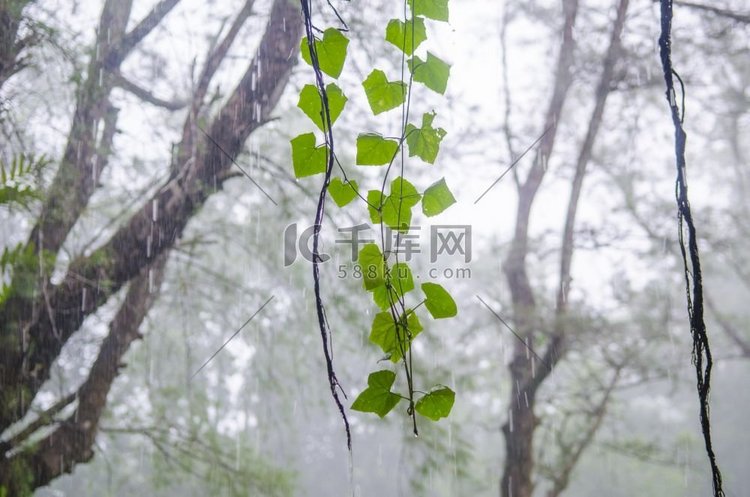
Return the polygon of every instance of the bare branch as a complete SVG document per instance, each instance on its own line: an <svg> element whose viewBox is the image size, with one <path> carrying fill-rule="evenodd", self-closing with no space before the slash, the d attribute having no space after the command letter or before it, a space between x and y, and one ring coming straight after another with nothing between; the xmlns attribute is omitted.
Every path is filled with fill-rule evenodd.
<svg viewBox="0 0 750 497"><path fill-rule="evenodd" d="M77 392L73 392L62 398L45 411L39 413L37 417L20 431L11 437L5 442L0 443L0 453L4 453L9 450L18 448L32 435L40 429L49 425L55 422L55 416L66 407L73 403L77 398Z"/></svg>
<svg viewBox="0 0 750 497"><path fill-rule="evenodd" d="M742 13L710 5L680 0L674 0L674 4L697 10L708 12L717 16L727 18L745 24L750 24L750 13Z"/></svg>
<svg viewBox="0 0 750 497"><path fill-rule="evenodd" d="M619 0L617 7L617 14L611 33L609 46L603 62L603 67L596 91L595 103L584 140L579 151L567 211L562 243L559 282L557 295L555 332L544 354L545 363L554 367L562 356L565 338L565 316L567 312L567 293L571 278L571 268L574 249L574 234L577 212L584 180L592 154L594 144L601 125L607 98L611 90L611 84L614 74L615 65L620 56L621 37L630 0ZM535 390L551 372L547 369L541 371L531 382L531 388Z"/></svg>
<svg viewBox="0 0 750 497"><path fill-rule="evenodd" d="M118 68L120 64L135 47L139 43L146 37L179 2L181 0L160 0L146 16L146 17L124 36L117 48L111 52L107 60L107 64L108 68Z"/></svg>
<svg viewBox="0 0 750 497"><path fill-rule="evenodd" d="M179 100L175 101L168 101L155 96L152 92L140 86L128 79L117 71L114 75L114 85L134 95L142 100L155 106L164 108L171 111L176 111L186 107L187 103L184 101Z"/></svg>

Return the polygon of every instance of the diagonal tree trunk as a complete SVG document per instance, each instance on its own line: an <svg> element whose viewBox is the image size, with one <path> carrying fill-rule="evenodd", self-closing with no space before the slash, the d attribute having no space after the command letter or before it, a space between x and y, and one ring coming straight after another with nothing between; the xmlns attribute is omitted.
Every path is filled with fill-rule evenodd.
<svg viewBox="0 0 750 497"><path fill-rule="evenodd" d="M49 376L50 367L71 335L79 329L87 316L94 312L122 287L129 285L126 299L111 327L87 379L78 391L76 413L39 442L27 448L20 439L18 446L0 446L0 488L19 490L8 495L24 495L21 490L43 485L93 456L92 446L109 389L119 370L120 360L131 342L139 337L137 327L155 297L147 291L149 269L156 275L189 221L210 195L219 190L227 177L235 156L239 154L250 133L267 122L281 95L296 61L296 50L301 34L301 21L298 7L290 0L274 0L266 30L255 56L238 85L208 127L206 134L198 136L192 123L202 107L205 89L239 29L234 25L223 42L210 54L194 101L187 119L171 177L108 241L90 255L73 260L62 283L46 288L44 298L37 295L8 299L0 309L0 387L7 402L0 403L0 433L6 430L27 413L30 401ZM175 1L161 1L141 24L145 23L157 13L163 16ZM145 36L138 26L123 36L122 48L137 34ZM248 1L238 18L247 19L252 2ZM123 60L119 47L106 61ZM43 305L49 312L28 312ZM20 333L23 340L12 340Z"/></svg>
<svg viewBox="0 0 750 497"><path fill-rule="evenodd" d="M105 0L98 27L94 53L89 64L85 81L78 89L75 109L66 146L56 174L45 196L39 217L29 236L28 247L39 254L38 265L29 277L28 271L14 268L11 286L13 293L0 307L0 431L22 418L37 389L18 388L20 377L35 376L34 365L25 360L36 346L29 336L29 323L45 313L50 320L56 340L59 335L49 299L52 288L48 288L48 276L55 265L48 262L55 257L86 206L96 187L101 168L106 166L110 136L116 126L116 114L113 121L109 98L113 85L113 74L138 41L148 34L179 0L160 2L152 12L130 32L126 32L133 0ZM104 126L103 141L97 142L99 125ZM29 289L22 281L36 278L36 284Z"/></svg>

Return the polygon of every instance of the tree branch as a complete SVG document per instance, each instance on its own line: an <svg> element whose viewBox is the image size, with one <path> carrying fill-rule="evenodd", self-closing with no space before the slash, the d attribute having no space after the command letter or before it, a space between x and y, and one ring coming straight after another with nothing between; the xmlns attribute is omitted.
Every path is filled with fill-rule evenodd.
<svg viewBox="0 0 750 497"><path fill-rule="evenodd" d="M171 111L176 111L185 107L187 103L179 100L175 101L168 101L155 96L153 93L131 81L118 72L114 72L114 85L134 95L144 101L150 103L155 106L164 108Z"/></svg>
<svg viewBox="0 0 750 497"><path fill-rule="evenodd" d="M745 24L750 24L750 14L737 12L715 6L681 0L674 0L674 4L701 11L708 12L717 16L727 18Z"/></svg>
<svg viewBox="0 0 750 497"><path fill-rule="evenodd" d="M609 45L603 63L602 73L596 89L595 103L584 140L578 155L564 227L562 241L559 283L556 302L555 323L555 332L544 354L545 364L550 367L541 370L531 381L531 388L535 390L550 373L550 369L556 365L562 355L565 339L565 319L567 312L567 295L571 277L571 269L574 250L574 233L578 208L584 181L595 143L602 121L607 99L611 89L615 65L619 59L621 47L621 39L630 0L618 0L615 22L612 29Z"/></svg>
<svg viewBox="0 0 750 497"><path fill-rule="evenodd" d="M107 59L107 67L111 69L118 67L121 63L134 48L139 43L151 32L174 7L178 4L180 0L160 0L146 16L129 32L124 37L115 50L112 51Z"/></svg>
<svg viewBox="0 0 750 497"><path fill-rule="evenodd" d="M70 472L76 464L88 461L93 455L93 448L101 416L106 406L107 396L116 377L123 366L122 359L133 341L142 337L139 331L141 325L157 296L162 283L167 257L166 251L158 257L131 282L123 302L110 324L109 331L101 346L98 356L90 370L87 379L73 396L78 402L75 412L54 431L28 451L22 451L14 456L24 461L34 478L34 487L44 486L61 474Z"/></svg>
<svg viewBox="0 0 750 497"><path fill-rule="evenodd" d="M61 411L77 399L77 392L73 392L62 398L45 411L38 414L38 416L20 431L11 437L5 442L0 443L0 453L3 454L11 449L18 448L32 435L40 429L56 422L54 417Z"/></svg>
<svg viewBox="0 0 750 497"><path fill-rule="evenodd" d="M179 173L171 178L106 243L87 257L80 257L71 262L67 274L61 283L51 289L49 296L60 338L56 338L52 332L50 317L42 313L33 316L26 327L28 340L35 345L25 354L4 349L4 374L0 375L0 386L13 403L2 410L7 413L23 413L28 407L20 403L21 392L32 396L49 376L49 368L66 341L81 325L86 316L94 312L116 292L155 258L172 247L193 215L199 210L209 196L222 187L223 175L232 165L232 158L238 154L250 133L267 120L280 97L296 61L296 49L299 42L301 25L298 10L289 0L275 0L268 25L255 56L242 79L206 132L214 139L204 139L199 148L201 153L196 160L182 165ZM0 323L12 323L19 316L29 319L26 307L10 308L6 305L0 312ZM20 375L20 363L25 363L34 374ZM262 60L263 72L259 69Z"/></svg>

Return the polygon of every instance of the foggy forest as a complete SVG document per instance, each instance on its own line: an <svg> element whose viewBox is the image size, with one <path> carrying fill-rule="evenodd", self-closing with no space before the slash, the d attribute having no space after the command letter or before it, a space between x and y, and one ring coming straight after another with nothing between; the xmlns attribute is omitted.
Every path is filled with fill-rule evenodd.
<svg viewBox="0 0 750 497"><path fill-rule="evenodd" d="M750 497L750 220L750 2L738 0L0 0L0 497L144 496L375 497L628 497L633 496Z"/></svg>

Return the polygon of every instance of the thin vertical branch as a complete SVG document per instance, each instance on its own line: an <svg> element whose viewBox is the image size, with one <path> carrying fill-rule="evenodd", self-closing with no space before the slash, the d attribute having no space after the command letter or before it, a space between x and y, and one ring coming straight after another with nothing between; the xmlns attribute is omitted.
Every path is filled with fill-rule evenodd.
<svg viewBox="0 0 750 497"><path fill-rule="evenodd" d="M683 128L684 108L684 85L673 68L671 57L671 32L673 11L672 0L661 0L661 34L659 39L660 55L666 87L666 94L675 131L675 152L677 173L675 191L678 213L678 227L679 245L683 261L683 266L686 288L687 307L693 343L693 361L695 366L700 410L700 419L705 446L711 469L713 488L715 497L723 497L722 479L712 444L709 411L709 400L711 373L713 363L706 326L704 320L704 307L702 273L696 230L688 197L685 151L686 147L686 134ZM681 110L678 106L673 76L677 77L681 85L683 105ZM685 226L688 234L687 247L684 238Z"/></svg>

